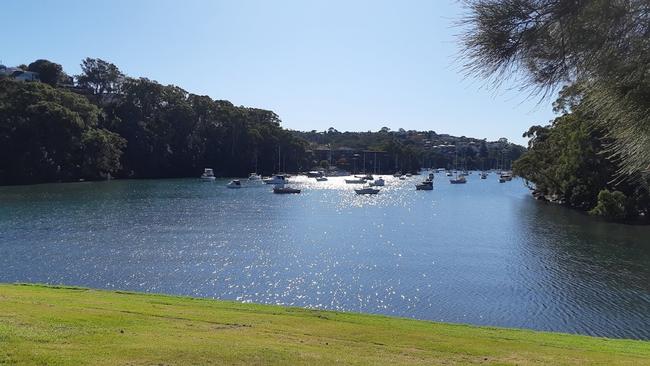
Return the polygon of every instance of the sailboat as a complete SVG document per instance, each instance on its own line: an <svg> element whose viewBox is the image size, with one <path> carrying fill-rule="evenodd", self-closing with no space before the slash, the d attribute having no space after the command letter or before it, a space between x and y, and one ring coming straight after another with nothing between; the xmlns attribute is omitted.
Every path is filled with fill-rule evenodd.
<svg viewBox="0 0 650 366"><path fill-rule="evenodd" d="M455 178L450 179L450 183L453 184L463 184L467 182L467 181L464 175L462 174L458 175L457 171L458 167L458 150L457 152L458 147L456 147L456 152L455 163L456 167L455 174L456 174Z"/></svg>

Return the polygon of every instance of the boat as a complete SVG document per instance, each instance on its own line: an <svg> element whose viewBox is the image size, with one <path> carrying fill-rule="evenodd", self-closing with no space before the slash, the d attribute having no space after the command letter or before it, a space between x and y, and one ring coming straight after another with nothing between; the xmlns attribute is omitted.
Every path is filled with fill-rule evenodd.
<svg viewBox="0 0 650 366"><path fill-rule="evenodd" d="M310 171L306 173L307 177L314 178L322 177L323 176L323 172L319 171Z"/></svg>
<svg viewBox="0 0 650 366"><path fill-rule="evenodd" d="M397 178L402 176L402 173L401 172L397 172L393 174L394 175L392 176Z"/></svg>
<svg viewBox="0 0 650 366"><path fill-rule="evenodd" d="M465 177L466 176L460 175L454 179L450 179L450 183L453 184L463 184L467 182L467 181Z"/></svg>
<svg viewBox="0 0 650 366"><path fill-rule="evenodd" d="M345 183L350 184L364 184L366 181L362 178L357 178L355 179L345 179Z"/></svg>
<svg viewBox="0 0 650 366"><path fill-rule="evenodd" d="M482 179L486 179L487 178L487 174L486 172L482 172L480 175L481 180Z"/></svg>
<svg viewBox="0 0 650 366"><path fill-rule="evenodd" d="M399 180L405 180L406 178L406 176L402 175L399 177Z"/></svg>
<svg viewBox="0 0 650 366"><path fill-rule="evenodd" d="M413 176L412 175L411 173L408 173L404 176L409 177Z"/></svg>
<svg viewBox="0 0 650 366"><path fill-rule="evenodd" d="M356 194L364 195L371 194L375 194L379 193L380 189L374 188L373 188L370 186L365 186L367 187L359 188L354 190Z"/></svg>
<svg viewBox="0 0 650 366"><path fill-rule="evenodd" d="M506 181L506 179L505 178L501 178L500 176L499 181L499 183L505 183Z"/></svg>
<svg viewBox="0 0 650 366"><path fill-rule="evenodd" d="M250 181L261 181L262 179L261 175L260 175L256 173L250 173L248 179Z"/></svg>
<svg viewBox="0 0 650 366"><path fill-rule="evenodd" d="M374 180L374 178L371 174L367 174L363 176L356 176L356 175L353 177L358 178L365 180L363 181Z"/></svg>
<svg viewBox="0 0 650 366"><path fill-rule="evenodd" d="M446 176L450 177L454 175L450 172L448 172L447 171Z"/></svg>
<svg viewBox="0 0 650 366"><path fill-rule="evenodd" d="M212 168L204 168L204 172L201 174L200 179L206 181L214 181L215 179L214 173Z"/></svg>
<svg viewBox="0 0 650 366"><path fill-rule="evenodd" d="M267 184L284 184L288 182L287 178L283 175L275 175L275 176L262 180Z"/></svg>
<svg viewBox="0 0 650 366"><path fill-rule="evenodd" d="M328 181L328 178L323 176L322 177L318 177L314 178L317 179L315 180L319 182L324 181Z"/></svg>
<svg viewBox="0 0 650 366"><path fill-rule="evenodd" d="M416 190L433 190L433 180L428 179L422 182L423 183L416 184Z"/></svg>
<svg viewBox="0 0 650 366"><path fill-rule="evenodd" d="M374 181L369 184L372 186L384 186L385 184L384 178L380 177L374 180Z"/></svg>
<svg viewBox="0 0 650 366"><path fill-rule="evenodd" d="M233 180L227 184L227 188L235 189L237 188L241 188L242 186L240 180Z"/></svg>
<svg viewBox="0 0 650 366"><path fill-rule="evenodd" d="M503 172L500 174L500 178L505 179L507 181L511 181L512 179L512 173L510 172Z"/></svg>
<svg viewBox="0 0 650 366"><path fill-rule="evenodd" d="M285 187L284 184L277 184L273 189L273 193L280 194L294 194L299 193L302 191L299 189L297 189L289 187Z"/></svg>

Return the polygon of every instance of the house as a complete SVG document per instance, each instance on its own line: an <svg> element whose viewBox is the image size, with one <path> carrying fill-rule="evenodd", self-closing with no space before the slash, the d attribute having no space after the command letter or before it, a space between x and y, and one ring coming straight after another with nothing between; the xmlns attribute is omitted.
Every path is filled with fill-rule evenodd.
<svg viewBox="0 0 650 366"><path fill-rule="evenodd" d="M40 81L39 73L28 71L26 71L19 68L11 67L7 67L3 65L0 65L0 76L8 77L18 81Z"/></svg>

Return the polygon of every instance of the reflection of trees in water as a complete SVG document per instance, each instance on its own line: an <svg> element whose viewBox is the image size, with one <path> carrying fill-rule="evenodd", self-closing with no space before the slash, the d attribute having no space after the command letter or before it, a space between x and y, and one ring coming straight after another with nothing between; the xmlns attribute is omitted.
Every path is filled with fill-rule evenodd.
<svg viewBox="0 0 650 366"><path fill-rule="evenodd" d="M553 301L541 316L551 318L558 317L565 322L573 323L571 328L579 330L583 327L587 333L602 334L603 330L620 329L627 336L650 337L650 319L646 316L650 310L650 227L615 224L601 221L582 213L559 206L531 200L518 207L519 223L526 239L519 244L521 265L525 270L521 275L523 281L530 281L531 288L540 287L546 296L553 296Z"/></svg>

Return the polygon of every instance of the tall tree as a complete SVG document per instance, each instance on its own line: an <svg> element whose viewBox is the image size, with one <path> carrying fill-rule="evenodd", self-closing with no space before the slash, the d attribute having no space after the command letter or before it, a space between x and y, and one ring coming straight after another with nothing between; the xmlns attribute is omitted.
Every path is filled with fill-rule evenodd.
<svg viewBox="0 0 650 366"><path fill-rule="evenodd" d="M28 71L35 72L39 74L40 81L48 84L52 86L56 86L59 82L64 81L67 75L64 73L61 65L44 59L39 59L29 64L27 68Z"/></svg>
<svg viewBox="0 0 650 366"><path fill-rule="evenodd" d="M124 76L117 66L101 59L86 58L81 63L82 74L76 76L78 84L81 86L92 90L95 95L99 95L119 92L123 81L124 81Z"/></svg>
<svg viewBox="0 0 650 366"><path fill-rule="evenodd" d="M518 81L524 86L548 93L563 85L579 82L591 96L589 108L598 115L592 122L606 128L613 141L608 155L621 161L621 173L628 174L650 169L650 80L648 76L650 59L650 1L643 0L464 0L469 13L460 23L465 29L460 39L465 47L464 55L468 72L498 81L505 77L523 75Z"/></svg>

